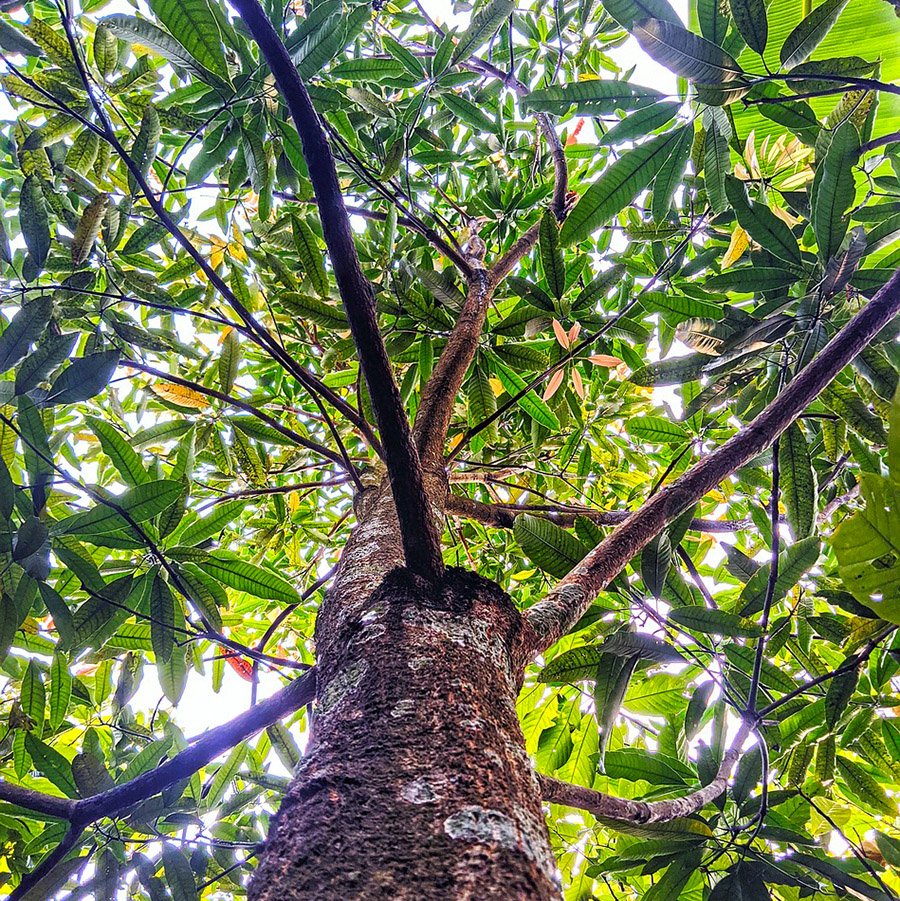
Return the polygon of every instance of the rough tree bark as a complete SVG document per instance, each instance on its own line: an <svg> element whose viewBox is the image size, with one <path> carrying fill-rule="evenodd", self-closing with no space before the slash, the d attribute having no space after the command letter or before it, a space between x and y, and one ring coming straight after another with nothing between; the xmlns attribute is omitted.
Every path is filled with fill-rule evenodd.
<svg viewBox="0 0 900 901"><path fill-rule="evenodd" d="M303 899L426 899L555 898L559 891L536 777L525 749L514 705L522 674L523 619L510 598L495 584L472 573L450 568L435 584L398 567L400 543L389 492L385 486L363 505L357 530L346 548L336 582L324 603L317 623L318 703L307 751L276 819L249 896L260 901L299 901Z"/></svg>

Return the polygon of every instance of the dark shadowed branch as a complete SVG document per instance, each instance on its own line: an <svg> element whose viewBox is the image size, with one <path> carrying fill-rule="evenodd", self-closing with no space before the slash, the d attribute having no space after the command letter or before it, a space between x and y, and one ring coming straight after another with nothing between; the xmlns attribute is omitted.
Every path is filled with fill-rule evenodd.
<svg viewBox="0 0 900 901"><path fill-rule="evenodd" d="M151 797L178 781L188 777L236 745L314 700L316 689L316 675L313 669L294 680L275 694L228 722L202 734L185 749L159 766L109 790L78 800L61 798L23 788L0 781L0 799L24 808L67 820L75 827L83 827L102 818L113 817L130 807Z"/></svg>
<svg viewBox="0 0 900 901"><path fill-rule="evenodd" d="M325 240L368 388L379 429L402 537L407 567L429 579L442 573L440 536L425 487L423 471L377 321L373 290L360 265L330 146L318 116L304 85L283 43L257 0L232 0L234 5L253 36L270 68L300 136L319 210Z"/></svg>
<svg viewBox="0 0 900 901"><path fill-rule="evenodd" d="M835 377L900 311L900 273L899 269L873 298L829 343L759 416L718 449L653 497L619 526L580 563L541 601L525 614L532 630L525 656L542 652L565 634L590 605L598 592L613 579L640 550L678 516L702 498L705 494L770 445L806 408Z"/></svg>

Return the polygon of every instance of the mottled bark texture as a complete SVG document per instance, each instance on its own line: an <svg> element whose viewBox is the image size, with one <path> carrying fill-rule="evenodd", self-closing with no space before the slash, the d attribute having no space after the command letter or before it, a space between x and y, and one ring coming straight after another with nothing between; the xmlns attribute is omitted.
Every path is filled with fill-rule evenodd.
<svg viewBox="0 0 900 901"><path fill-rule="evenodd" d="M536 778L527 755L515 709L520 667L514 660L523 622L511 599L495 584L465 570L449 569L436 585L401 569L393 569L364 600L358 595L346 606L331 596L324 622L327 629L339 628L319 643L319 699L308 748L274 823L249 895L256 901L327 901L333 899L551 899L560 895ZM355 550L358 564L377 570L381 551L366 561L360 547ZM359 586L345 571L345 589Z"/></svg>

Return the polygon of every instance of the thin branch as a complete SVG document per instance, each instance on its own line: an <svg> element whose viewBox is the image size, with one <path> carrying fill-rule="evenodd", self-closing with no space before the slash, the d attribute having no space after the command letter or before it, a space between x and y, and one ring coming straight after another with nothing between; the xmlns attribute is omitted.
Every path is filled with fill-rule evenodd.
<svg viewBox="0 0 900 901"><path fill-rule="evenodd" d="M524 513L552 520L556 524L566 528L573 526L577 517L584 517L600 525L617 525L625 521L632 514L628 511L602 511L586 506L562 505L523 505L485 502L452 493L445 500L444 511L453 516L468 518L499 528L512 528L516 517ZM712 520L696 518L691 521L690 529L710 533L731 533L750 528L753 522L749 519L733 520Z"/></svg>
<svg viewBox="0 0 900 901"><path fill-rule="evenodd" d="M526 638L525 657L543 651L564 635L590 605L597 592L610 582L634 556L667 525L727 477L769 446L806 408L835 377L900 310L900 273L898 269L867 305L844 327L785 390L754 420L713 453L706 457L676 481L646 502L644 506L618 527L542 600L525 614L533 634Z"/></svg>
<svg viewBox="0 0 900 901"><path fill-rule="evenodd" d="M410 427L377 321L373 290L360 265L330 146L310 97L283 43L257 0L232 0L234 5L256 41L271 70L299 134L316 196L326 244L374 409L382 442L408 568L429 579L437 578L443 570L439 532L426 490L423 471L411 434Z"/></svg>
<svg viewBox="0 0 900 901"><path fill-rule="evenodd" d="M637 825L671 822L676 819L695 814L717 798L727 789L728 781L741 752L741 748L750 731L746 724L742 724L731 747L724 756L714 779L706 786L681 798L648 802L618 798L599 791L571 784L540 774L538 778L544 800L554 803L585 810L597 817Z"/></svg>
<svg viewBox="0 0 900 901"><path fill-rule="evenodd" d="M347 470L349 474L358 480L355 468L347 457L306 438L257 408L233 396L193 381L171 374L130 358L126 358L121 365L129 367L179 386L192 390L241 410L257 418L298 445L314 452Z"/></svg>

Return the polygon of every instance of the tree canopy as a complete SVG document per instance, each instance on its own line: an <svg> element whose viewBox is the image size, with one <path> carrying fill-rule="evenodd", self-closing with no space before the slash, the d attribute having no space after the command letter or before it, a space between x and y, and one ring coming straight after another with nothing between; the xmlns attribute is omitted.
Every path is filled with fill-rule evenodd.
<svg viewBox="0 0 900 901"><path fill-rule="evenodd" d="M487 0L445 22L418 1L263 3L313 101L333 152L362 271L374 290L376 316L358 324L341 303L347 259L324 253L330 235L290 109L244 20L220 0L152 0L146 5L1 0L0 228L0 664L5 680L0 741L0 872L17 897L167 898L240 897L308 729L315 614L367 492L403 450L377 407L428 427L413 431L425 467L446 460L450 488L436 535L405 531L407 560L430 551L501 583L522 610L537 604L619 523L789 393L831 339L889 282L900 264L900 60L896 11L886 0L691 0L685 23L667 0ZM898 324L891 320L784 433L661 530L528 669L518 705L527 748L541 776L566 899L896 898L900 888L900 706L900 433ZM456 399L438 410L451 382L430 382L479 289L485 306ZM637 806L630 822L602 807L604 798L669 802L713 784L718 793L664 823ZM227 691L242 723L200 735L182 711L210 692ZM678 78L673 92L636 82L615 51L628 39ZM399 399L367 388L359 358L381 334ZM293 687L261 702L279 678Z"/></svg>

